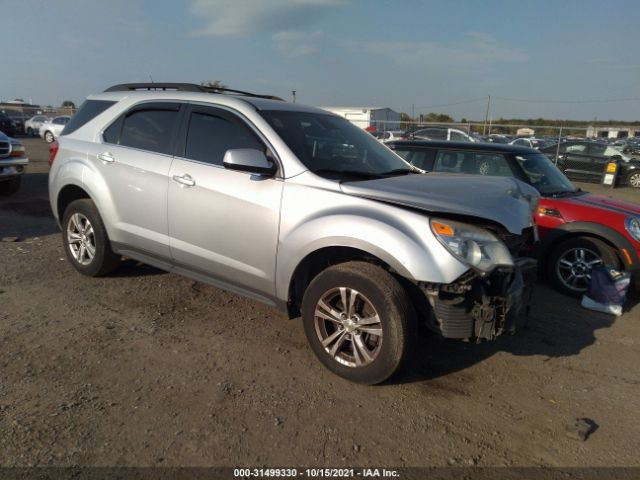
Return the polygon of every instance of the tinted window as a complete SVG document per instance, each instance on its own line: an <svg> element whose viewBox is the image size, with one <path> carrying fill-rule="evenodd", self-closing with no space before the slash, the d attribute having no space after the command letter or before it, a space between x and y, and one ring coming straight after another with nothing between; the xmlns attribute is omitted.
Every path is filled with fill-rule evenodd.
<svg viewBox="0 0 640 480"><path fill-rule="evenodd" d="M120 117L117 121L111 124L103 133L103 138L106 143L119 144L119 138L121 130L124 117Z"/></svg>
<svg viewBox="0 0 640 480"><path fill-rule="evenodd" d="M53 121L54 124L59 125L64 125L66 123L64 118L55 118Z"/></svg>
<svg viewBox="0 0 640 480"><path fill-rule="evenodd" d="M502 154L492 153L460 152L444 151L439 151L432 171L441 172L471 174L489 175L494 176L505 176L512 177L513 173L506 158Z"/></svg>
<svg viewBox="0 0 640 480"><path fill-rule="evenodd" d="M119 143L124 146L166 154L171 154L170 148L172 135L177 120L178 114L177 110L149 109L136 110L129 114L125 118Z"/></svg>
<svg viewBox="0 0 640 480"><path fill-rule="evenodd" d="M545 156L545 155L539 154L528 154L521 156L516 156L516 159L521 166L523 171L530 183L534 187L543 194L552 194L564 192L574 192L575 188L560 170Z"/></svg>
<svg viewBox="0 0 640 480"><path fill-rule="evenodd" d="M438 172L458 173L462 173L462 166L465 161L465 153L459 152L439 151L434 164L433 171ZM469 156L469 161L472 159Z"/></svg>
<svg viewBox="0 0 640 480"><path fill-rule="evenodd" d="M398 149L394 149L395 152L410 163L423 170L430 171L433 169L434 158L437 151L432 149L410 150L401 150L402 146Z"/></svg>
<svg viewBox="0 0 640 480"><path fill-rule="evenodd" d="M379 175L398 170L409 171L409 165L368 133L346 120L335 115L293 111L264 111L258 111L305 166L311 170L329 178L338 177L346 172L353 174Z"/></svg>
<svg viewBox="0 0 640 480"><path fill-rule="evenodd" d="M78 110L68 122L60 135L65 135L75 131L90 121L116 103L112 101L92 100L87 100L80 106Z"/></svg>
<svg viewBox="0 0 640 480"><path fill-rule="evenodd" d="M414 132L414 137L419 138L446 140L447 138L447 129L438 129L430 128L428 129L424 129Z"/></svg>
<svg viewBox="0 0 640 480"><path fill-rule="evenodd" d="M513 174L508 162L502 154L488 153L487 154L475 153L475 160L477 173L482 175L501 176L511 177Z"/></svg>
<svg viewBox="0 0 640 480"><path fill-rule="evenodd" d="M191 114L186 142L185 157L191 159L222 166L225 153L228 149L249 148L264 151L264 147L247 127L230 119L212 114L195 112Z"/></svg>
<svg viewBox="0 0 640 480"><path fill-rule="evenodd" d="M606 145L602 144L597 144L593 143L595 144L591 144L589 149L589 153L596 156L604 156L605 152L605 151L608 147Z"/></svg>

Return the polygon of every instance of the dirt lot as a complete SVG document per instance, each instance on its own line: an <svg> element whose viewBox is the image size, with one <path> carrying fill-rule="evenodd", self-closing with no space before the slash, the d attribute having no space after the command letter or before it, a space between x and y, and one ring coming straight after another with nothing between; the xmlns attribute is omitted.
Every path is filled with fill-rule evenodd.
<svg viewBox="0 0 640 480"><path fill-rule="evenodd" d="M335 466L436 466L457 465L578 466L639 465L640 436L640 307L634 307L618 319L581 309L577 300L562 296L539 284L529 330L490 344L475 345L424 338L412 371L385 386L367 387L350 384L326 372L307 347L301 322L289 320L275 310L185 278L128 262L116 275L100 279L83 278L64 260L59 233L48 208L46 146L40 139L26 139L26 145L32 161L23 189L16 196L0 199L0 237L19 235L20 242L0 242L0 466L50 465ZM598 429L584 442L568 437L566 429L579 416L595 421ZM638 192L615 190L614 195L640 199Z"/></svg>

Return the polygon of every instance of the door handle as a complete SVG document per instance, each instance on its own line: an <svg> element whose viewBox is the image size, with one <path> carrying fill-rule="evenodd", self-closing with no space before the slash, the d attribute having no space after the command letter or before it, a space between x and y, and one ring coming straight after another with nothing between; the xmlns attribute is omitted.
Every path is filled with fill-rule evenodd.
<svg viewBox="0 0 640 480"><path fill-rule="evenodd" d="M97 155L97 158L105 163L112 163L116 160L112 153L108 152L104 152Z"/></svg>
<svg viewBox="0 0 640 480"><path fill-rule="evenodd" d="M175 175L172 178L174 181L182 185L190 187L195 186L196 182L195 181L190 175L186 174L181 176Z"/></svg>

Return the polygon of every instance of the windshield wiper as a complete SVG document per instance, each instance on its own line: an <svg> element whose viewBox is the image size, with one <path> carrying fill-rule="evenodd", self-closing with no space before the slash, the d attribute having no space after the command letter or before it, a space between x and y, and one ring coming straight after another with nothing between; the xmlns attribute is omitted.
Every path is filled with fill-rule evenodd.
<svg viewBox="0 0 640 480"><path fill-rule="evenodd" d="M564 190L564 191L544 192L543 195L547 196L556 197L560 197L572 195L578 193L578 191L576 190Z"/></svg>
<svg viewBox="0 0 640 480"><path fill-rule="evenodd" d="M322 168L320 169L310 170L314 173L321 175L331 175L351 177L365 178L372 179L382 178L383 175L377 173L371 172L367 172L351 170L343 170Z"/></svg>
<svg viewBox="0 0 640 480"><path fill-rule="evenodd" d="M405 174L418 174L423 173L417 169L413 169L401 168L400 169L396 169L386 172L380 173L381 176L389 176Z"/></svg>

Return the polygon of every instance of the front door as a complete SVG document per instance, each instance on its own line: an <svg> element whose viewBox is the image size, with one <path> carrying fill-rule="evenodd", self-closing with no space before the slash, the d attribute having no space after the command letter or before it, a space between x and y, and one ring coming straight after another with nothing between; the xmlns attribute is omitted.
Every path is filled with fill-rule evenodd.
<svg viewBox="0 0 640 480"><path fill-rule="evenodd" d="M168 201L168 216L171 253L176 265L204 275L224 287L259 296L275 296L274 282L281 199L283 183L280 179L225 169L223 165L224 154L228 149L251 148L267 151L265 144L243 120L227 110L194 105L187 114L178 153L171 166Z"/></svg>

